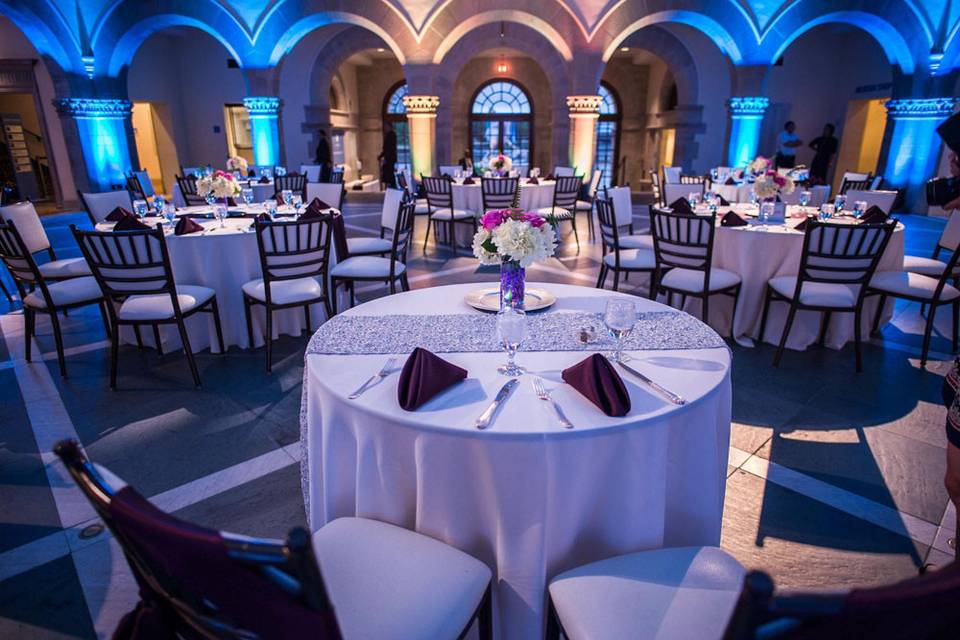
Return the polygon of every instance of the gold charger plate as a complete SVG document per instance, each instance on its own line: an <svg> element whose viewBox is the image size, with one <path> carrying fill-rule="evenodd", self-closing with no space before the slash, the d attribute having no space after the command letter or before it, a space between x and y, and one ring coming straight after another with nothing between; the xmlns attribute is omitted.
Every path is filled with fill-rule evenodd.
<svg viewBox="0 0 960 640"><path fill-rule="evenodd" d="M501 290L497 287L486 287L469 292L464 299L467 304L481 311L499 312L500 308L499 294ZM527 287L525 291L524 299L525 311L530 312L548 308L556 302L556 296L547 290Z"/></svg>

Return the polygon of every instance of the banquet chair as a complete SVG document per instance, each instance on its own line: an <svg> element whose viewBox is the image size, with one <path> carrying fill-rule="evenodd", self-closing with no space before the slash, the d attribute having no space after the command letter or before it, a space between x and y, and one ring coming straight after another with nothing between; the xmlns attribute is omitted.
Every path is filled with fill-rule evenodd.
<svg viewBox="0 0 960 640"><path fill-rule="evenodd" d="M185 176L176 176L175 178L185 202L186 206L201 206L206 204L205 198L198 194L197 185L198 179L190 174Z"/></svg>
<svg viewBox="0 0 960 640"><path fill-rule="evenodd" d="M858 180L844 177L841 183L838 193L843 194L847 194L848 191L868 191L873 180L868 176L866 178Z"/></svg>
<svg viewBox="0 0 960 640"><path fill-rule="evenodd" d="M184 320L198 312L211 313L214 320L220 354L225 352L220 318L215 291L207 287L175 283L163 230L159 225L155 228L125 231L84 231L71 224L71 230L93 273L107 303L111 329L111 357L110 388L116 389L119 346L119 334L121 326L131 326L139 333L139 328L146 325L152 327L158 354L163 355L159 329L161 325L176 325L195 385L199 387L201 383Z"/></svg>
<svg viewBox="0 0 960 640"><path fill-rule="evenodd" d="M455 173L459 171L462 171L462 167L458 164L454 165L440 165L438 169L438 176L441 177L445 176L454 177Z"/></svg>
<svg viewBox="0 0 960 640"><path fill-rule="evenodd" d="M406 192L398 189L389 188L385 191L381 215L379 237L353 237L347 239L347 246L350 256L369 255L386 256L392 249L392 239L385 236L388 230L392 236L399 206L408 199Z"/></svg>
<svg viewBox="0 0 960 640"><path fill-rule="evenodd" d="M891 211L898 195L898 191L884 191L862 190L850 188L846 193L847 199L847 208L852 209L853 205L856 201L863 201L867 203L867 207L876 206L880 208L884 213L889 214Z"/></svg>
<svg viewBox="0 0 960 640"><path fill-rule="evenodd" d="M197 177L204 174L206 168L199 166L186 166L180 165L180 171L182 176L188 176Z"/></svg>
<svg viewBox="0 0 960 640"><path fill-rule="evenodd" d="M665 206L668 207L679 198L688 198L690 193L697 193L701 195L705 192L705 185L702 183L688 184L672 183L663 185L663 190Z"/></svg>
<svg viewBox="0 0 960 640"><path fill-rule="evenodd" d="M415 198L415 215L429 215L429 205L426 198L420 198L416 197L416 193L410 182L408 171L404 170L395 172L395 177L397 186L408 194L411 198Z"/></svg>
<svg viewBox="0 0 960 640"><path fill-rule="evenodd" d="M928 276L938 278L943 274L947 266L945 262L939 258L941 251L954 252L960 247L960 210L956 210L951 213L941 234L930 258L920 256L904 255L903 270ZM955 286L960 272L955 270L953 276Z"/></svg>
<svg viewBox="0 0 960 640"><path fill-rule="evenodd" d="M343 167L336 167L331 170L328 182L334 184L338 184L343 185L344 181L344 175L345 171Z"/></svg>
<svg viewBox="0 0 960 640"><path fill-rule="evenodd" d="M114 637L150 637L223 639L366 638L392 637L413 640L465 637L475 625L481 640L492 638L491 572L481 561L435 539L382 521L348 516L331 521L311 535L300 526L291 530L284 541L250 537L206 528L165 513L105 467L89 461L76 440L62 440L53 448L77 485L116 540L139 587L141 601L121 621Z"/></svg>
<svg viewBox="0 0 960 640"><path fill-rule="evenodd" d="M575 175L576 171L576 167L562 166L555 166L553 172L553 177L571 177Z"/></svg>
<svg viewBox="0 0 960 640"><path fill-rule="evenodd" d="M266 321L265 341L266 345L266 371L272 373L273 311L298 307L303 307L307 330L312 331L310 306L323 302L327 316L331 316L331 308L325 285L328 271L331 228L329 215L319 218L290 221L263 221L259 219L254 220L262 277L242 284L244 311L250 347L254 346L253 328L251 311L253 306L264 305Z"/></svg>
<svg viewBox="0 0 960 640"><path fill-rule="evenodd" d="M710 188L710 180L709 176L701 175L693 175L681 174L679 177L679 183L686 185L703 185L704 189Z"/></svg>
<svg viewBox="0 0 960 640"><path fill-rule="evenodd" d="M349 291L351 307L355 304L355 281L380 281L389 284L391 294L396 293L396 282L400 282L403 291L410 291L406 264L408 248L412 233L415 216L413 201L402 202L398 209L392 240L392 246L389 257L365 256L352 256L347 247L346 232L342 216L335 216L332 222L334 245L337 262L330 270L331 288L330 296L333 314L337 314L337 289L342 282Z"/></svg>
<svg viewBox="0 0 960 640"><path fill-rule="evenodd" d="M660 176L658 172L651 169L650 173L652 193L654 200L654 206L658 206L662 207L667 205L663 201L663 191Z"/></svg>
<svg viewBox="0 0 960 640"><path fill-rule="evenodd" d="M640 552L605 559L566 571L555 577L549 585L546 640L559 640L561 632L566 638L696 638L700 640L768 640L954 638L960 633L960 608L954 605L960 593L960 563L954 562L939 570L891 584L865 588L819 592L774 593L774 583L768 574L758 571L747 572L735 558L717 546L667 548Z"/></svg>
<svg viewBox="0 0 960 640"><path fill-rule="evenodd" d="M654 252L650 249L638 248L626 248L621 245L617 220L612 199L596 198L595 203L600 231L602 260L596 288L603 289L609 272L613 272L613 290L617 292L621 273L627 274L637 272L646 273L651 276L650 286L652 295L653 275L656 269L656 258Z"/></svg>
<svg viewBox="0 0 960 640"><path fill-rule="evenodd" d="M306 182L319 182L322 166L317 164L299 164L299 173L306 177Z"/></svg>
<svg viewBox="0 0 960 640"><path fill-rule="evenodd" d="M797 311L806 310L822 313L820 343L824 343L832 313L854 313L856 372L862 372L861 339L861 320L865 295L872 277L896 226L896 221L874 224L822 223L812 218L807 223L800 263L797 276L779 276L769 279L767 283L759 336L763 341L770 304L779 300L790 305L784 328L773 362L774 367L779 365Z"/></svg>
<svg viewBox="0 0 960 640"><path fill-rule="evenodd" d="M632 194L629 186L607 188L607 197L612 201L616 223L619 230L629 228L629 233L619 232L619 246L624 249L642 249L653 250L653 239L651 234L634 234Z"/></svg>
<svg viewBox="0 0 960 640"><path fill-rule="evenodd" d="M671 166L662 166L663 176L663 184L678 184L682 181L680 180L682 169L681 167Z"/></svg>
<svg viewBox="0 0 960 640"><path fill-rule="evenodd" d="M656 267L651 288L651 299L655 299L660 292L666 293L668 304L672 302L673 294L681 296L680 309L684 307L688 296L702 301L701 320L709 325L709 298L714 295L727 295L733 298L734 316L741 286L741 279L738 274L712 265L715 234L715 214L694 216L653 208L650 211Z"/></svg>
<svg viewBox="0 0 960 640"><path fill-rule="evenodd" d="M45 231L39 216L33 204L29 201L24 201L0 207L0 220L12 222L16 225L19 233L29 251L35 258L38 253L45 252L49 258L48 262L38 263L39 271L47 281L56 281L92 275L89 267L83 257L58 259Z"/></svg>
<svg viewBox="0 0 960 640"><path fill-rule="evenodd" d="M439 224L443 222L447 229L448 242L456 255L457 245L455 231L457 224L468 225L472 230L476 226L476 217L474 212L463 209L454 209L453 204L453 193L451 180L440 177L429 177L421 175L421 181L426 191L430 221L434 230L434 234L439 244ZM428 223L423 246L423 250L425 254L431 227Z"/></svg>
<svg viewBox="0 0 960 640"><path fill-rule="evenodd" d="M306 176L301 174L290 174L288 175L277 176L274 180L275 196L281 194L284 190L289 190L295 195L299 194L304 201L307 202L306 186L307 182Z"/></svg>
<svg viewBox="0 0 960 640"><path fill-rule="evenodd" d="M104 298L94 277L88 275L50 283L40 269L14 222L0 222L0 257L11 275L23 303L25 356L26 361L31 361L31 347L36 331L36 314L48 314L52 326L61 376L66 378L67 374L62 332L58 314L67 310L92 305L98 305L108 337L110 332Z"/></svg>
<svg viewBox="0 0 960 640"><path fill-rule="evenodd" d="M307 205L315 198L317 198L341 212L345 193L342 183L312 183L308 182L306 185L306 197L304 200Z"/></svg>
<svg viewBox="0 0 960 640"><path fill-rule="evenodd" d="M482 211L477 213L482 216L486 211L504 209L511 207L516 192L519 186L519 178L493 178L481 177L481 191Z"/></svg>
<svg viewBox="0 0 960 640"><path fill-rule="evenodd" d="M538 209L537 213L545 217L552 216L556 223L558 233L561 221L570 221L577 245L577 253L580 249L578 234L576 224L576 204L583 181L582 176L573 176L557 176L554 187L553 201L551 206Z"/></svg>
<svg viewBox="0 0 960 640"><path fill-rule="evenodd" d="M588 223L588 239L594 239L593 205L598 195L598 192L603 175L602 169L595 169L592 173L590 182L588 186L587 199L585 200L577 199L575 206L576 212L583 212L587 215Z"/></svg>
<svg viewBox="0 0 960 640"><path fill-rule="evenodd" d="M155 195L155 190L149 176L146 171L140 171L130 172L126 177L127 190L130 192L132 199L147 200Z"/></svg>
<svg viewBox="0 0 960 640"><path fill-rule="evenodd" d="M86 193L78 191L78 196L93 226L103 221L118 206L132 213L133 209L130 192L124 190L95 193Z"/></svg>

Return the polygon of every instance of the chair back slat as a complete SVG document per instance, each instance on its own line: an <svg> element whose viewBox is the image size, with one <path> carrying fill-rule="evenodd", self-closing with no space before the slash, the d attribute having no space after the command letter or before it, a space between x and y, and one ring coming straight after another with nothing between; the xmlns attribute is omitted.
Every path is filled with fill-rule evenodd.
<svg viewBox="0 0 960 640"><path fill-rule="evenodd" d="M275 189L275 194L279 194L285 190L289 190L295 194L299 194L301 198L306 199L306 188L307 180L305 175L284 175L282 176L277 176L274 181Z"/></svg>
<svg viewBox="0 0 960 640"><path fill-rule="evenodd" d="M205 199L198 194L197 187L197 178L193 175L188 175L184 176L176 176L176 180L182 195L187 206L205 205Z"/></svg>
<svg viewBox="0 0 960 640"><path fill-rule="evenodd" d="M553 207L566 209L572 212L576 204L583 181L581 176L560 176L556 178L554 189Z"/></svg>
<svg viewBox="0 0 960 640"><path fill-rule="evenodd" d="M381 230L394 230L397 218L397 212L402 202L409 197L406 191L399 189L389 188L385 191L384 200L381 212Z"/></svg>
<svg viewBox="0 0 960 640"><path fill-rule="evenodd" d="M335 168L330 172L329 183L334 184L343 185L344 181L344 168Z"/></svg>
<svg viewBox="0 0 960 640"><path fill-rule="evenodd" d="M693 216L651 208L651 226L657 265L659 269L680 268L708 272L711 264L715 229L715 214L707 216Z"/></svg>
<svg viewBox="0 0 960 640"><path fill-rule="evenodd" d="M119 207L131 212L133 209L130 193L124 190L123 190L96 193L80 193L80 198L91 221L95 225L103 221L115 208Z"/></svg>
<svg viewBox="0 0 960 640"><path fill-rule="evenodd" d="M0 258L7 268L23 298L26 290L42 282L42 277L36 262L18 231L15 223L0 221Z"/></svg>
<svg viewBox="0 0 960 640"><path fill-rule="evenodd" d="M343 204L344 190L341 183L306 183L306 194L305 201L308 205L314 198L318 198L324 202L338 210L342 209Z"/></svg>
<svg viewBox="0 0 960 640"><path fill-rule="evenodd" d="M872 181L873 180L869 176L863 179L853 179L843 178L839 191L840 194L845 194L849 191L869 191Z"/></svg>
<svg viewBox="0 0 960 640"><path fill-rule="evenodd" d="M20 236L31 254L50 249L51 245L48 237L44 229L39 216L32 202L28 201L23 201L0 207L0 219L14 223Z"/></svg>
<svg viewBox="0 0 960 640"><path fill-rule="evenodd" d="M803 281L861 285L866 283L872 275L895 228L895 221L878 224L849 224L827 223L811 220L806 231L797 287L801 286Z"/></svg>
<svg viewBox="0 0 960 640"><path fill-rule="evenodd" d="M421 176L421 180L425 190L428 204L430 210L449 208L453 208L453 200L452 183L449 179L441 177L435 177Z"/></svg>
<svg viewBox="0 0 960 640"><path fill-rule="evenodd" d="M614 208L614 201L610 198L606 198L598 197L595 201L600 230L600 235L604 253L610 250L619 250L619 234L617 221Z"/></svg>
<svg viewBox="0 0 960 640"><path fill-rule="evenodd" d="M127 189L133 198L146 200L147 196L138 176L132 173L126 177Z"/></svg>
<svg viewBox="0 0 960 640"><path fill-rule="evenodd" d="M175 292L175 285L162 228L125 231L91 231L81 230L71 225L75 238L91 269L106 296L116 300L127 296Z"/></svg>
<svg viewBox="0 0 960 640"><path fill-rule="evenodd" d="M519 183L519 179L508 177L493 178L481 177L481 193L484 212L485 211L509 208L512 204L513 198Z"/></svg>
<svg viewBox="0 0 960 640"><path fill-rule="evenodd" d="M317 219L290 221L256 221L255 226L265 285L268 289L271 281L287 280L308 277L320 277L324 282L329 262L329 250L331 234L330 215Z"/></svg>
<svg viewBox="0 0 960 640"><path fill-rule="evenodd" d="M395 266L397 262L406 263L409 244L413 234L415 214L415 203L412 199L408 198L402 201L398 207L396 221L394 226L393 243L391 254L391 274L396 273Z"/></svg>
<svg viewBox="0 0 960 640"><path fill-rule="evenodd" d="M409 191L409 183L405 171L395 171L395 179L397 187L405 191Z"/></svg>

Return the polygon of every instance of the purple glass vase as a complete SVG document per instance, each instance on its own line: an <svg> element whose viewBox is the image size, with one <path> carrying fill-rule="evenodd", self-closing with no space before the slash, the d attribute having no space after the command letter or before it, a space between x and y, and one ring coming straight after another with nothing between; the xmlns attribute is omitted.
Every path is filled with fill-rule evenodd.
<svg viewBox="0 0 960 640"><path fill-rule="evenodd" d="M525 269L516 261L505 261L501 263L500 278L500 308L510 307L516 309L524 310L525 282Z"/></svg>

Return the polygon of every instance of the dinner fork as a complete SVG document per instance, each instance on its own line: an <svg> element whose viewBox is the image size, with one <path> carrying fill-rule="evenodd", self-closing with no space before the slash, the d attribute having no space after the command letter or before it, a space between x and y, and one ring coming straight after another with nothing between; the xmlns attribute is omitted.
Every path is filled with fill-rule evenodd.
<svg viewBox="0 0 960 640"><path fill-rule="evenodd" d="M542 379L538 377L534 377L532 381L535 391L539 399L550 403L557 415L561 423L565 428L570 429L574 428L573 423L569 421L558 404L552 398L550 394L544 387Z"/></svg>
<svg viewBox="0 0 960 640"><path fill-rule="evenodd" d="M351 400L357 398L367 390L372 385L388 376L392 371L396 363L397 359L396 357L390 357L381 370L362 384L358 389L348 396Z"/></svg>

